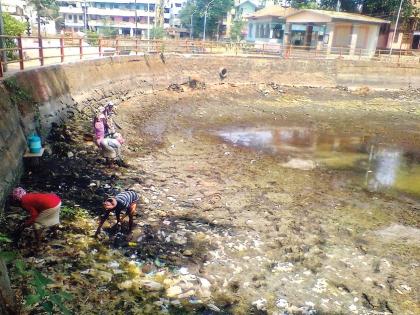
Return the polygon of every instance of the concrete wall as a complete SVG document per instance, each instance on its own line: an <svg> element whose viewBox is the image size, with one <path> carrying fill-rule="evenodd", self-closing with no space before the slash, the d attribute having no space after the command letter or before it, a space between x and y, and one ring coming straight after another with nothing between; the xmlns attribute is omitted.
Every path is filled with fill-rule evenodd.
<svg viewBox="0 0 420 315"><path fill-rule="evenodd" d="M23 154L26 146L24 134L29 134L39 124L41 133L45 135L53 122L59 122L64 120L75 111L86 106L96 107L110 100L119 101L144 93L165 89L172 83L182 84L187 82L189 78L195 78L210 84L220 84L219 70L222 66L228 69L228 76L222 83L244 84L273 82L286 85L335 87L340 84L353 87L366 86L378 88L420 88L420 66L405 67L394 64L381 64L369 62L326 60L294 60L271 58L255 58L216 56L193 56L165 55L165 59L156 54L155 56L136 56L112 57L40 68L17 73L13 78L20 89L30 96L31 101L12 103L4 86L0 84L0 157L0 178L4 179L0 184L0 205L15 179L20 175Z"/></svg>
<svg viewBox="0 0 420 315"><path fill-rule="evenodd" d="M0 85L0 162L0 206L11 188L15 183L22 171L22 156L26 147L24 134L21 126L20 115L16 106L12 103L4 86Z"/></svg>

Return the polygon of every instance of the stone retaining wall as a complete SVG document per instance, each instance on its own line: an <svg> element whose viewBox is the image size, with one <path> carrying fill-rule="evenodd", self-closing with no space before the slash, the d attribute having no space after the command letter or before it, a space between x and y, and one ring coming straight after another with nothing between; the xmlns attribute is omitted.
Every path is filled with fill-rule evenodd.
<svg viewBox="0 0 420 315"><path fill-rule="evenodd" d="M193 78L208 84L240 84L273 82L286 85L333 87L340 85L355 87L367 86L373 88L420 88L420 65L404 66L359 61L321 60L302 60L267 58L248 58L244 57L181 55L170 54L166 55L110 57L93 60L44 67L20 72L5 80L14 80L22 93L29 96L29 100L11 102L10 93L0 84L0 107L2 115L0 117L0 178L5 178L0 184L0 205L4 200L4 196L20 174L22 157L25 149L25 137L39 125L39 131L45 136L53 122L62 122L76 110L86 106L95 107L112 99L123 100L139 94L165 89L172 84L182 84ZM218 74L221 67L228 69L227 77L222 80Z"/></svg>

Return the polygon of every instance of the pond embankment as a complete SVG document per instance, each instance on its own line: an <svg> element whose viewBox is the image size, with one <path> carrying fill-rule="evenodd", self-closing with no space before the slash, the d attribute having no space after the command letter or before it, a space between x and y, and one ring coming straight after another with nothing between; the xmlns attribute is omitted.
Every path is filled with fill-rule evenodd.
<svg viewBox="0 0 420 315"><path fill-rule="evenodd" d="M311 61L166 55L111 58L44 68L23 72L7 81L0 100L7 116L1 118L3 139L1 173L8 180L3 183L3 197L22 172L22 155L25 149L25 136L35 128L45 136L52 128L42 169L23 175L22 183L31 190L54 190L64 199L67 209L77 209L75 219L65 221L62 237L48 244L38 255L26 250L21 251L27 262L47 271L80 299L84 292L91 292L76 307L80 314L95 313L98 305L104 312L118 308L127 313L141 310L150 314L167 309L176 312L182 305L186 312L211 314L220 311L239 314L262 313L342 312L415 314L415 279L408 279L415 269L418 226L418 191L407 189L418 178L419 118L419 68L328 60ZM92 110L110 99L120 104L119 122L128 141L124 152L131 166L127 169L108 170L101 163L89 137ZM91 238L99 205L104 196L128 187L136 190L144 197L135 232L127 239L107 229L101 244ZM382 191L377 184L392 181L399 183ZM227 78L220 78L220 67L228 69ZM376 87L406 90L377 92ZM341 86L347 83L354 86L355 92Z"/></svg>

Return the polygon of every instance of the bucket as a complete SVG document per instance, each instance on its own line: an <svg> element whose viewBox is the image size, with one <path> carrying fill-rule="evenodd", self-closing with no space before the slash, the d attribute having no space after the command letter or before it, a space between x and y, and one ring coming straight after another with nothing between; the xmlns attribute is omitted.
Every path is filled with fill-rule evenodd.
<svg viewBox="0 0 420 315"><path fill-rule="evenodd" d="M35 134L33 134L28 137L28 144L30 153L40 153L42 148L41 142L41 138Z"/></svg>

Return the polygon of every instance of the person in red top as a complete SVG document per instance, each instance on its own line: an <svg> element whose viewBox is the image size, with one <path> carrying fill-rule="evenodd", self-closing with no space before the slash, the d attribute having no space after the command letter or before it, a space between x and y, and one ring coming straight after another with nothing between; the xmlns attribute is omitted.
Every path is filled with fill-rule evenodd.
<svg viewBox="0 0 420 315"><path fill-rule="evenodd" d="M20 225L15 233L15 237L18 239L22 231L29 226L34 225L34 232L37 243L39 243L40 237L38 231L39 228L54 226L60 224L61 199L56 194L50 193L27 193L23 188L19 187L13 190L12 197L19 205L29 213L30 217L27 221Z"/></svg>

